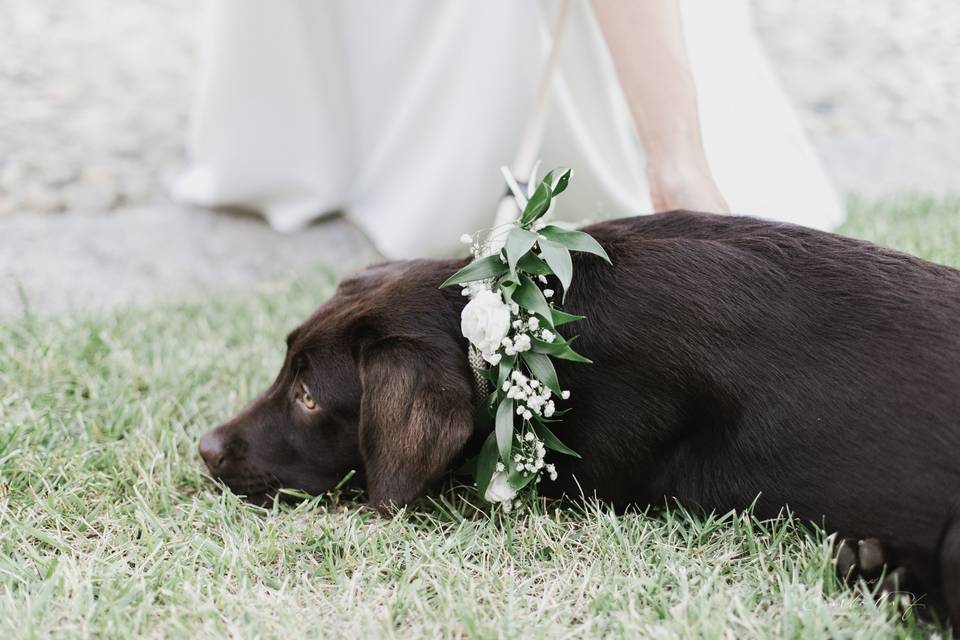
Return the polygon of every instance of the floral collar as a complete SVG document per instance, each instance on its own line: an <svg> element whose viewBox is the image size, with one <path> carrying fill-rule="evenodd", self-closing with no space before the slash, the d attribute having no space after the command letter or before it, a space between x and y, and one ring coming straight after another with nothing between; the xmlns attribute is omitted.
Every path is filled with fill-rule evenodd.
<svg viewBox="0 0 960 640"><path fill-rule="evenodd" d="M508 181L521 213L511 225L502 246L489 239L481 242L476 235L464 234L460 240L470 245L474 259L440 286L462 285L462 294L470 299L461 312L461 331L470 343L469 357L482 403L478 418L494 425L475 462L476 491L487 500L510 510L519 491L527 487L534 488L545 472L553 481L558 476L554 465L545 461L547 450L580 457L555 436L551 427L568 409L560 410L557 404L570 398L570 392L561 388L552 359L586 363L591 361L572 349L573 338L566 339L557 328L584 318L562 311L557 304L567 293L573 277L572 251L591 253L610 263L605 250L587 233L546 224L542 219L551 210L554 199L567 188L571 175L570 169L557 169L546 174L539 184L532 176L526 194L521 193L515 181Z"/></svg>

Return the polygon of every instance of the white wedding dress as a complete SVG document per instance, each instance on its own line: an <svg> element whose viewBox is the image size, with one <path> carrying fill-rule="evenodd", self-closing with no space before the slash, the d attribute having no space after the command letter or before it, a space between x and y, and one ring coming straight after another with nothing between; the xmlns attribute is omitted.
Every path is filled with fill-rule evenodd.
<svg viewBox="0 0 960 640"><path fill-rule="evenodd" d="M548 0L390 0L211 0L189 147L192 162L173 188L179 200L203 206L241 206L258 209L276 230L292 232L326 212L341 211L364 230L386 256L394 258L445 254L455 251L460 234L490 226L504 186L498 167L511 162L540 79L552 15L559 5ZM685 34L697 86L706 154L719 187L733 211L828 229L840 224L845 213L752 34L746 0L682 0ZM540 156L544 167L570 166L574 173L570 188L559 201L556 218L577 222L651 212L643 154L604 43L587 0L574 0L553 82L550 112Z"/></svg>

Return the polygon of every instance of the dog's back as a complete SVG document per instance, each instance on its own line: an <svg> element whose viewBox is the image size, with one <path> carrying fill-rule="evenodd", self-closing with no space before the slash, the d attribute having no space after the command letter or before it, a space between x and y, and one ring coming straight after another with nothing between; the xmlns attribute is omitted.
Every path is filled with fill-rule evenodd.
<svg viewBox="0 0 960 640"><path fill-rule="evenodd" d="M580 350L597 361L598 377L611 381L610 398L603 390L583 389L609 406L614 394L629 394L635 410L629 414L577 410L579 428L605 431L603 439L646 453L635 461L635 479L621 478L645 502L675 496L685 503L718 510L748 506L756 497L759 515L773 515L785 504L797 514L850 536L875 537L931 563L957 515L960 477L960 272L862 241L794 226L739 218L673 213L601 223L588 229L612 255L612 268L581 258L584 277L567 298L574 311L587 314ZM570 433L575 445L591 446ZM561 376L578 376L574 367Z"/></svg>

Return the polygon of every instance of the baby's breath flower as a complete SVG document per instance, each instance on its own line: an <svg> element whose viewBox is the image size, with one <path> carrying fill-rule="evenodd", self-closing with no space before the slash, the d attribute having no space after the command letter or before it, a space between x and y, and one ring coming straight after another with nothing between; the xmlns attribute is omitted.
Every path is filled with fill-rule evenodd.
<svg viewBox="0 0 960 640"><path fill-rule="evenodd" d="M514 339L513 344L513 348L518 352L524 352L530 350L532 346L531 337L527 334L520 334Z"/></svg>
<svg viewBox="0 0 960 640"><path fill-rule="evenodd" d="M549 343L553 342L555 338L555 334L545 328L541 333L542 340Z"/></svg>
<svg viewBox="0 0 960 640"><path fill-rule="evenodd" d="M554 294L554 290L550 289L543 289L543 295L547 298L552 298Z"/></svg>
<svg viewBox="0 0 960 640"><path fill-rule="evenodd" d="M568 390L562 390L561 393L561 398L565 400L566 400L570 398L570 391Z"/></svg>
<svg viewBox="0 0 960 640"><path fill-rule="evenodd" d="M459 239L462 244L468 244L466 245L472 244L473 240L473 237L469 234L465 233L461 235Z"/></svg>

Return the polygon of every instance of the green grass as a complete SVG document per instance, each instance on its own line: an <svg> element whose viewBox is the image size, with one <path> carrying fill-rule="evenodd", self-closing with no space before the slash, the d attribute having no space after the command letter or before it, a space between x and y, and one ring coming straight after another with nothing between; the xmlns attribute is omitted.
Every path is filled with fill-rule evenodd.
<svg viewBox="0 0 960 640"><path fill-rule="evenodd" d="M330 292L332 277L320 273L274 291L192 305L125 311L98 318L22 319L0 326L0 637L296 637L300 636L641 637L918 637L937 631L856 596L834 580L827 539L784 518L763 523L737 513L713 518L692 517L682 511L618 516L599 504L549 504L506 515L475 505L467 491L448 490L439 498L391 518L378 517L335 495L263 511L216 490L204 477L196 452L197 437L265 386L281 363L284 334ZM856 204L844 232L904 248L955 266L960 265L960 201L904 200Z"/></svg>

